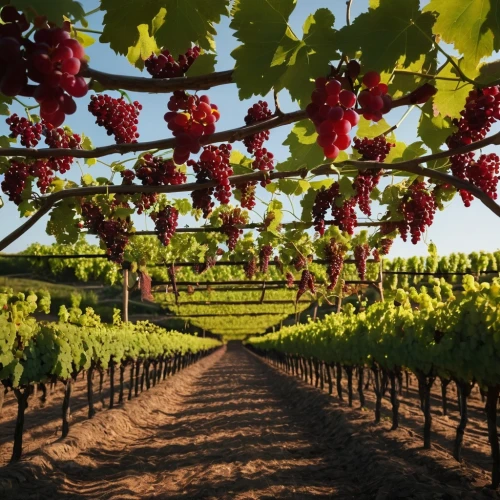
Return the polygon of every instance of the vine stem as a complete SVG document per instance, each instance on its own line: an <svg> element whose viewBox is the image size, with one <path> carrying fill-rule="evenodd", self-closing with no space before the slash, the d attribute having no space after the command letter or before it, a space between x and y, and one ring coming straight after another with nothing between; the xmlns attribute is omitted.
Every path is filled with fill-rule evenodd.
<svg viewBox="0 0 500 500"><path fill-rule="evenodd" d="M435 80L439 80L452 81L459 82L463 80L459 78L447 77L443 77L436 74L431 74L411 71L403 70L396 70L395 69L394 74L401 74L417 76L428 79Z"/></svg>
<svg viewBox="0 0 500 500"><path fill-rule="evenodd" d="M351 24L351 9L353 1L354 0L347 0L346 3L346 22L347 26L350 26Z"/></svg>
<svg viewBox="0 0 500 500"><path fill-rule="evenodd" d="M5 248L22 235L51 210L54 205L63 199L81 197L103 194L168 193L190 192L216 186L216 180L202 183L187 183L182 185L168 186L147 186L129 185L91 186L64 190L39 198L41 202L41 208L23 224L0 241L0 251ZM426 177L471 193L496 215L500 218L500 206L480 189L469 182L443 172L423 167L420 164L480 149L488 145L500 145L500 132L499 132L480 141L451 150L442 151L410 160L388 164L384 164L384 170L398 170ZM268 177L273 180L293 177L297 175L306 176L308 172L306 168L299 171L292 171L256 172L233 176L229 178L231 184L236 186L243 183L262 180ZM330 163L321 165L309 171L314 175L331 175L334 170L349 166L358 169L380 168L380 162L347 160L336 164Z"/></svg>
<svg viewBox="0 0 500 500"><path fill-rule="evenodd" d="M126 144L115 144L103 146L90 150L52 148L32 149L18 148L0 148L0 157L11 156L18 156L28 158L53 158L70 156L74 158L96 158L114 154L136 153L153 149L174 149L176 142L174 137L155 141L141 142ZM268 119L250 125L219 132L199 138L201 146L222 142L234 142L256 133L296 122L307 118L306 110L297 110L292 112L276 114ZM409 100L411 93L393 101L392 108L413 104Z"/></svg>

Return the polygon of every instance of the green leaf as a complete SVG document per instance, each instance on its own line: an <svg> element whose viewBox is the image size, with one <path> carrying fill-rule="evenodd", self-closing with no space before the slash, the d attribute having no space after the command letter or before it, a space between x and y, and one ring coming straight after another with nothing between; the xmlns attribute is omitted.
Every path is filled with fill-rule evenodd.
<svg viewBox="0 0 500 500"><path fill-rule="evenodd" d="M278 171L292 171L304 168L310 170L323 162L324 156L322 149L316 143L317 134L313 123L309 120L303 120L295 124L295 125L283 144L289 146L290 156L286 161L279 163L276 167Z"/></svg>
<svg viewBox="0 0 500 500"><path fill-rule="evenodd" d="M129 48L137 43L137 29L139 25L144 24L149 25L158 13L161 7L159 0L146 0L139 2L136 0L101 0L101 10L106 11L103 21L103 33L100 37L100 43L109 43L112 49L119 54L126 55Z"/></svg>
<svg viewBox="0 0 500 500"><path fill-rule="evenodd" d="M90 138L84 134L82 134L82 141L81 145L83 150L90 150L94 149L94 147Z"/></svg>
<svg viewBox="0 0 500 500"><path fill-rule="evenodd" d="M188 71L188 76L193 76L206 75L215 72L216 54L208 53L204 53L200 54Z"/></svg>
<svg viewBox="0 0 500 500"><path fill-rule="evenodd" d="M297 188L293 194L297 196L300 195L307 191L311 186L310 182L303 179L302 179L298 181L298 185Z"/></svg>
<svg viewBox="0 0 500 500"><path fill-rule="evenodd" d="M432 27L434 20L434 15L430 13L421 13L419 9L419 0L380 0L379 5L356 17L350 26L346 26L340 30L337 39L337 49L350 56L354 56L357 51L361 51L361 63L368 70L381 71L386 70L391 71L398 62L404 61L404 67L420 59L421 54L429 52L432 46Z"/></svg>
<svg viewBox="0 0 500 500"><path fill-rule="evenodd" d="M77 242L79 234L79 230L77 226L77 222L75 218L76 212L74 206L74 202L69 200L64 200L51 211L49 220L47 224L47 234L52 235L56 238L57 243L62 244L72 244Z"/></svg>
<svg viewBox="0 0 500 500"><path fill-rule="evenodd" d="M235 31L234 35L241 44L230 54L236 60L233 78L238 87L240 99L249 98L255 95L266 95L288 68L284 63L297 47L299 41L288 24L288 20L296 5L296 0L277 0L272 2L268 0L238 0L234 5L231 12L233 17L230 26Z"/></svg>
<svg viewBox="0 0 500 500"><path fill-rule="evenodd" d="M278 184L280 191L287 195L293 195L296 190L298 186L298 181L287 179L279 179Z"/></svg>
<svg viewBox="0 0 500 500"><path fill-rule="evenodd" d="M55 178L50 184L52 193L53 192L58 192L63 190L65 186L65 182L64 180L59 178Z"/></svg>
<svg viewBox="0 0 500 500"><path fill-rule="evenodd" d="M86 174L82 176L81 181L83 185L87 186L92 185L92 184L94 181L93 177L89 174Z"/></svg>
<svg viewBox="0 0 500 500"><path fill-rule="evenodd" d="M85 162L88 166L92 166L96 164L97 163L97 159L95 158L89 158L85 160Z"/></svg>
<svg viewBox="0 0 500 500"><path fill-rule="evenodd" d="M4 95L0 92L0 115L4 115L9 116L10 114L9 105L13 104L12 103L12 98Z"/></svg>
<svg viewBox="0 0 500 500"><path fill-rule="evenodd" d="M311 93L314 89L314 80L319 75L328 75L331 61L340 58L336 50L334 25L335 17L329 9L324 8L316 11L314 15L310 14L303 25L303 40L296 45L296 49L291 53L291 57L286 61L287 67L286 71L279 80L276 89L286 88L290 93L292 99L297 100L301 106L305 106L310 100Z"/></svg>
<svg viewBox="0 0 500 500"><path fill-rule="evenodd" d="M213 25L220 23L222 16L227 16L230 0L160 0L156 3L161 7L166 7L165 21L155 34L158 45L168 49L175 57L183 53L195 43L206 51L215 51L215 42L214 38L217 32Z"/></svg>
<svg viewBox="0 0 500 500"><path fill-rule="evenodd" d="M234 149L231 151L230 162L231 166L235 175L243 174L247 174L253 171L252 165L253 159L246 156L239 151Z"/></svg>
<svg viewBox="0 0 500 500"><path fill-rule="evenodd" d="M401 161L401 159L407 146L404 142L397 141L394 143L396 147L391 148L391 149L384 162L385 163L392 163L396 161Z"/></svg>
<svg viewBox="0 0 500 500"><path fill-rule="evenodd" d="M426 153L426 149L422 147L424 142L418 141L408 145L403 154L402 159L404 161L413 160L411 159L417 158L425 154Z"/></svg>
<svg viewBox="0 0 500 500"><path fill-rule="evenodd" d="M139 33L139 38L136 44L128 48L127 58L131 64L136 66L142 69L144 66L144 61L154 53L158 55L159 51L155 38L149 35L149 26L146 24L142 24L136 27Z"/></svg>
<svg viewBox="0 0 500 500"><path fill-rule="evenodd" d="M438 151L451 132L451 120L440 115L434 115L431 102L429 101L422 107L422 111L418 127L418 134L426 146L428 147L434 152Z"/></svg>
<svg viewBox="0 0 500 500"><path fill-rule="evenodd" d="M4 135L2 136L0 136L0 148L9 148L11 145L8 137Z"/></svg>
<svg viewBox="0 0 500 500"><path fill-rule="evenodd" d="M383 119L377 122L373 122L365 119L361 117L359 122L357 131L356 135L361 138L367 137L368 138L373 138L382 134L390 128L390 125Z"/></svg>
<svg viewBox="0 0 500 500"><path fill-rule="evenodd" d="M58 25L62 24L64 16L74 18L74 20L84 20L84 16L85 12L80 2L73 0L16 0L8 2L15 6L18 10L22 10L26 13L27 17L31 20L38 15L42 15L46 17L48 21L52 21Z"/></svg>
<svg viewBox="0 0 500 500"><path fill-rule="evenodd" d="M267 191L273 194L278 190L278 185L275 183L270 183L265 186L266 191ZM241 200L241 197L240 198Z"/></svg>
<svg viewBox="0 0 500 500"><path fill-rule="evenodd" d="M468 83L443 80L436 80L435 85L437 89L437 93L433 97L433 103L436 110L444 116L449 116L453 118L460 117L460 112L464 107L466 98L473 87ZM440 76L447 77L458 78L457 72L450 63L440 72ZM457 63L462 67L463 59ZM472 73L471 77L474 78L476 75Z"/></svg>
<svg viewBox="0 0 500 500"><path fill-rule="evenodd" d="M75 28L73 28L73 34L77 41L85 48L90 46L94 44L95 43L95 39L91 36Z"/></svg>
<svg viewBox="0 0 500 500"><path fill-rule="evenodd" d="M433 33L440 36L445 42L453 44L456 50L465 57L468 66L475 68L482 58L491 55L494 50L498 50L498 45L500 41L500 2L496 0L433 0L422 10L426 12L436 12L438 16L433 28Z"/></svg>
<svg viewBox="0 0 500 500"><path fill-rule="evenodd" d="M181 215L186 215L191 212L192 207L191 202L189 199L184 198L182 199L175 199L173 203L173 206L178 210Z"/></svg>
<svg viewBox="0 0 500 500"><path fill-rule="evenodd" d="M346 176L342 176L339 182L339 190L341 195L344 200L349 199L353 196L356 192L353 186L352 180L348 177Z"/></svg>
<svg viewBox="0 0 500 500"><path fill-rule="evenodd" d="M496 61L489 62L484 64L479 67L479 75L476 79L479 83L484 84L489 84L498 81L500 78L500 60L494 60Z"/></svg>
<svg viewBox="0 0 500 500"><path fill-rule="evenodd" d="M114 218L125 219L130 216L135 212L135 208L128 208L120 207L115 210L113 216L114 214Z"/></svg>

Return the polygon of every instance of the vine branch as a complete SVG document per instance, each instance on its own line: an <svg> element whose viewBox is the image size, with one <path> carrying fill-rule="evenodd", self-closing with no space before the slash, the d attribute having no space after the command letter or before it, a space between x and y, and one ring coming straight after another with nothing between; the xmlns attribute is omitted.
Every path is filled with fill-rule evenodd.
<svg viewBox="0 0 500 500"><path fill-rule="evenodd" d="M0 241L0 250L2 250L22 235L47 213L58 202L64 199L75 197L82 197L103 194L167 193L190 192L216 186L216 180L202 183L187 183L182 185L168 186L148 186L128 185L92 186L63 190L40 198L41 208L18 228ZM383 164L383 168L387 170L399 170L436 180L451 185L460 190L468 191L477 198L496 215L500 217L500 206L481 190L469 182L443 172L423 167L420 164L476 150L489 145L500 145L500 132L480 141L451 150L447 150L406 161ZM293 177L299 174L303 176L307 175L307 169L296 171L255 172L229 177L231 184L236 186L243 183L262 180L267 177L273 180ZM347 160L335 164L331 163L318 166L309 172L314 175L331 175L337 169L349 166L358 169L381 168L380 162Z"/></svg>

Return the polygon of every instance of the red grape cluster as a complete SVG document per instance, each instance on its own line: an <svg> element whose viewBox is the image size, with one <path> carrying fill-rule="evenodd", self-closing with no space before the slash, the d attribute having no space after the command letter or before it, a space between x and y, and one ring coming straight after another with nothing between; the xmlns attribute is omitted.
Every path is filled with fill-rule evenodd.
<svg viewBox="0 0 500 500"><path fill-rule="evenodd" d="M183 91L175 91L168 102L168 112L163 116L173 134L176 139L173 158L176 164L183 164L188 160L191 153L195 154L199 152L200 148L200 138L204 135L212 135L215 131L215 123L220 119L220 114L216 105L210 103L209 97L205 95L200 96L196 95L190 95Z"/></svg>
<svg viewBox="0 0 500 500"><path fill-rule="evenodd" d="M462 145L467 145L482 139L486 136L494 122L500 119L500 86L496 86L472 90L466 100L465 108L461 112L461 118L458 120L454 120L454 125L458 126L458 131L451 135L447 140L447 144L450 149L456 148Z"/></svg>
<svg viewBox="0 0 500 500"><path fill-rule="evenodd" d="M7 5L2 10L0 16L3 22L0 28L0 91L7 96L24 95L34 97L40 105L40 115L48 123L58 127L64 122L66 114L73 114L77 109L73 97L82 97L88 92L88 86L83 77L77 76L84 58L84 50L77 40L70 38L69 25L65 23L65 29L55 27L38 29L35 33L33 42L21 34L30 28L24 15L11 5ZM38 85L29 85L29 79Z"/></svg>
<svg viewBox="0 0 500 500"><path fill-rule="evenodd" d="M114 135L116 144L122 144L135 143L140 134L137 132L138 118L142 106L137 100L132 103L127 103L123 97L116 99L106 94L92 95L88 108L92 115L96 117L96 123L105 128L109 136Z"/></svg>
<svg viewBox="0 0 500 500"><path fill-rule="evenodd" d="M380 255L388 255L393 244L394 240L390 238L382 238L379 242L379 251Z"/></svg>
<svg viewBox="0 0 500 500"><path fill-rule="evenodd" d="M493 199L497 199L497 187L499 179L500 158L494 153L486 155L482 154L476 162L475 158L475 154L473 152L464 154L451 156L451 171L455 176L468 181L472 184L480 189ZM465 190L459 191L465 206L469 207L474 197L471 193Z"/></svg>
<svg viewBox="0 0 500 500"><path fill-rule="evenodd" d="M197 45L191 48L184 54L179 55L177 61L174 58L168 50L164 50L157 56L153 53L145 62L146 70L155 78L170 78L183 76L189 69L200 54L200 49Z"/></svg>
<svg viewBox="0 0 500 500"><path fill-rule="evenodd" d="M340 150L345 150L350 146L351 140L349 133L354 126L358 124L360 118L354 109L356 102L356 97L354 93L346 89L342 89L342 85L340 81L335 79L330 80L321 77L316 79L316 87L311 96L312 102L307 106L306 111L308 116L313 122L318 133L317 143L323 150L326 157L333 160L339 155Z"/></svg>
<svg viewBox="0 0 500 500"><path fill-rule="evenodd" d="M111 261L119 263L123 262L125 248L128 244L132 228L132 224L129 216L125 219L105 219L100 208L92 203L84 201L81 205L81 212L83 220L83 227L85 227L90 231L96 233L104 243L107 249L106 253Z"/></svg>
<svg viewBox="0 0 500 500"><path fill-rule="evenodd" d="M273 252L273 248L271 244L266 244L261 247L259 254L259 262L260 272L263 273L267 273L269 264L270 258Z"/></svg>
<svg viewBox="0 0 500 500"><path fill-rule="evenodd" d="M388 86L381 82L381 78L379 73L373 71L369 71L363 76L362 83L366 88L361 91L358 96L358 102L361 108L361 112L366 120L370 120L376 122L380 121L383 115L389 112L392 107L392 98L387 94Z"/></svg>
<svg viewBox="0 0 500 500"><path fill-rule="evenodd" d="M432 224L437 207L436 201L433 193L428 190L426 183L422 182L415 182L411 184L401 203L399 209L405 219L396 223L403 241L407 241L408 230L411 235L411 240L413 244L417 244L427 226Z"/></svg>
<svg viewBox="0 0 500 500"><path fill-rule="evenodd" d="M158 238L164 246L168 246L172 237L177 229L179 212L175 207L168 205L160 210L151 214L151 218L154 222Z"/></svg>
<svg viewBox="0 0 500 500"><path fill-rule="evenodd" d="M272 113L268 106L268 102L260 100L248 109L248 113L245 117L245 122L248 126L264 120L269 119L272 115ZM269 130L265 130L252 135L248 136L243 139L243 142L247 148L247 151L252 154L257 152L257 150L261 149L265 141L268 140L270 135Z"/></svg>
<svg viewBox="0 0 500 500"><path fill-rule="evenodd" d="M369 244L366 243L358 245L354 248L354 256L356 268L359 276L360 280L365 280L366 274L366 262L370 254L370 249Z"/></svg>
<svg viewBox="0 0 500 500"><path fill-rule="evenodd" d="M253 169L265 172L271 172L274 168L274 155L265 148L255 150L255 158L252 164ZM267 177L260 181L260 186L264 187L272 181Z"/></svg>
<svg viewBox="0 0 500 500"><path fill-rule="evenodd" d="M345 246L339 243L332 238L328 244L325 248L325 252L326 258L329 263L327 268L327 272L330 282L327 290L333 290L337 283L343 267L345 252L346 251Z"/></svg>
<svg viewBox="0 0 500 500"><path fill-rule="evenodd" d="M360 170L353 182L353 186L356 192L355 197L361 211L367 216L371 216L371 201L370 197L371 193L380 181L382 170L374 169L367 169L365 170ZM354 138L354 148L361 156L363 161L370 161L383 162L389 153L391 148L396 145L387 142L385 136L380 136L372 139L364 138L365 139Z"/></svg>
<svg viewBox="0 0 500 500"><path fill-rule="evenodd" d="M375 262L379 263L381 259L381 256L379 250L376 248L374 248L372 252L373 260L374 258Z"/></svg>
<svg viewBox="0 0 500 500"><path fill-rule="evenodd" d="M255 275L257 270L257 265L256 260L257 259L253 258L244 264L244 269L245 275L248 279L252 279Z"/></svg>
<svg viewBox="0 0 500 500"><path fill-rule="evenodd" d="M238 189L240 190L241 194L240 203L242 207L251 210L254 208L256 203L255 198L255 192L257 181L251 181L246 183L238 185Z"/></svg>
<svg viewBox="0 0 500 500"><path fill-rule="evenodd" d="M14 159L11 159L9 169L4 173L4 178L1 184L2 191L10 198L8 199L18 205L22 202L22 193L26 186L26 181L30 174L30 165Z"/></svg>
<svg viewBox="0 0 500 500"><path fill-rule="evenodd" d="M23 117L20 117L16 114L14 114L5 120L9 127L11 132L10 137L12 138L16 138L20 136L20 141L22 145L28 148L35 147L38 143L40 141L43 130L43 126L42 122L35 123L28 119Z"/></svg>
<svg viewBox="0 0 500 500"><path fill-rule="evenodd" d="M165 159L160 156L154 156L147 152L139 161L135 167L137 179L140 179L143 185L152 185L156 186L167 185L179 185L185 183L187 179L186 175L178 169L174 162L170 159ZM131 174L126 174L128 179Z"/></svg>
<svg viewBox="0 0 500 500"><path fill-rule="evenodd" d="M149 209L154 206L158 199L158 193L140 193L142 194L136 195L132 198L135 205L137 209L137 214L141 215L144 211Z"/></svg>
<svg viewBox="0 0 500 500"><path fill-rule="evenodd" d="M236 226L244 224L248 221L246 215L242 212L240 208L236 208L231 211L227 212L223 212L219 215L222 220L221 232L226 235L228 239L227 239L226 243L230 251L234 251L237 241L239 237L244 231Z"/></svg>
<svg viewBox="0 0 500 500"><path fill-rule="evenodd" d="M340 187L338 182L334 182L328 189L324 187L317 192L312 210L314 226L316 230L322 237L325 231L325 217L328 210L331 209L331 213L333 218L333 222L340 230L352 235L357 224L357 218L355 210L356 204L356 197L345 200L339 204L337 202L341 201Z"/></svg>
<svg viewBox="0 0 500 500"><path fill-rule="evenodd" d="M293 288L294 286L295 277L294 276L291 272L287 272L286 275L286 282L287 280L286 286L289 288Z"/></svg>
<svg viewBox="0 0 500 500"><path fill-rule="evenodd" d="M302 254L297 254L292 260L292 264L296 270L296 271L300 271L302 269L306 266L306 260Z"/></svg>
<svg viewBox="0 0 500 500"><path fill-rule="evenodd" d="M296 302L298 302L300 298L308 289L312 294L316 294L315 280L314 276L309 270L305 269L302 273L299 283L298 290L296 296Z"/></svg>
<svg viewBox="0 0 500 500"><path fill-rule="evenodd" d="M50 148L65 149L81 149L81 136L70 132L62 128L56 128L49 124L43 124L47 126L44 128L45 142ZM62 174L70 170L73 159L74 158L70 156L64 157L53 157L47 160L52 170L60 172Z"/></svg>
<svg viewBox="0 0 500 500"><path fill-rule="evenodd" d="M192 200L192 205L194 209L198 209L202 210L203 216L204 218L208 218L211 213L213 208L215 204L212 200L213 188L206 188L202 189L193 190L191 194Z"/></svg>
<svg viewBox="0 0 500 500"><path fill-rule="evenodd" d="M209 189L210 194L214 194L215 198L223 204L229 203L231 195L231 188L229 178L234 172L230 164L231 148L231 144L222 144L218 146L210 145L203 148L199 161L189 160L186 165L193 167L198 184L208 181L216 181L218 186ZM206 205L194 207L204 209ZM195 198L193 195L193 203Z"/></svg>
<svg viewBox="0 0 500 500"><path fill-rule="evenodd" d="M201 275L207 271L215 266L217 261L215 257L211 256L206 256L205 261L201 264L196 264L193 268L194 271Z"/></svg>

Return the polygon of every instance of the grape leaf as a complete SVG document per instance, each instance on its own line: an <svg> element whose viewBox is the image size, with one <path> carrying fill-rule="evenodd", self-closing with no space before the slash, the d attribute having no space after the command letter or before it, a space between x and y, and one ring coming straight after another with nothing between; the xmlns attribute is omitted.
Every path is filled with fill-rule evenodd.
<svg viewBox="0 0 500 500"><path fill-rule="evenodd" d="M44 15L48 20L60 25L63 21L64 16L73 18L78 21L84 20L85 11L80 2L73 0L53 0L49 1L45 0L15 0L8 2L2 2L1 4L9 3L13 5L19 10L23 10L26 14L29 20L35 19L36 15Z"/></svg>
<svg viewBox="0 0 500 500"><path fill-rule="evenodd" d="M444 116L449 116L453 118L460 117L460 112L464 107L466 98L473 87L469 83L458 81L439 80L435 80L435 85L438 91L433 97L433 101L435 109ZM455 78L459 78L456 71L450 63L440 72L440 76ZM462 60L458 63L462 65ZM477 75L473 74L472 78Z"/></svg>
<svg viewBox="0 0 500 500"><path fill-rule="evenodd" d="M188 71L188 76L193 76L204 75L212 73L215 71L216 58L216 54L208 53L200 54Z"/></svg>
<svg viewBox="0 0 500 500"><path fill-rule="evenodd" d="M489 62L484 64L479 67L479 75L476 79L479 83L484 84L489 84L498 81L500 78L500 59L495 61Z"/></svg>
<svg viewBox="0 0 500 500"><path fill-rule="evenodd" d="M346 176L342 176L339 182L339 190L341 195L344 200L349 199L353 196L356 192L353 186L352 180L348 177Z"/></svg>
<svg viewBox="0 0 500 500"><path fill-rule="evenodd" d="M94 44L95 43L95 39L91 36L73 27L72 30L73 35L84 48L88 47Z"/></svg>
<svg viewBox="0 0 500 500"><path fill-rule="evenodd" d="M314 88L314 79L319 75L324 75L328 73L331 60L338 59L339 55L335 48L335 33L333 26L335 19L330 10L324 8L316 11L314 15L310 14L303 25L303 40L297 43L295 49L286 63L287 67L286 71L280 78L275 88L279 90L285 88L289 91L292 99L296 100L303 106L309 102L311 93Z"/></svg>
<svg viewBox="0 0 500 500"><path fill-rule="evenodd" d="M143 70L145 60L153 53L157 54L160 52L157 45L154 37L149 35L149 28L148 24L142 24L136 27L139 33L139 38L136 44L128 48L127 58L131 64Z"/></svg>
<svg viewBox="0 0 500 500"><path fill-rule="evenodd" d="M75 218L76 213L74 207L74 201L64 200L51 211L49 220L47 224L47 234L52 235L56 238L57 243L62 244L72 244L78 241L79 232Z"/></svg>
<svg viewBox="0 0 500 500"><path fill-rule="evenodd" d="M429 100L421 109L422 111L418 127L418 134L426 146L427 146L434 152L438 151L451 132L451 120L439 114L435 116L432 108L432 104Z"/></svg>
<svg viewBox="0 0 500 500"><path fill-rule="evenodd" d="M0 115L6 115L6 116L10 115L9 105L13 104L12 103L12 98L4 95L0 92Z"/></svg>
<svg viewBox="0 0 500 500"><path fill-rule="evenodd" d="M173 206L178 210L181 215L185 215L189 213L191 211L192 207L191 202L189 199L183 198L181 199L175 199L173 203Z"/></svg>
<svg viewBox="0 0 500 500"><path fill-rule="evenodd" d="M249 158L237 150L231 150L230 162L231 166L235 175L243 174L247 174L253 171L252 165L253 159Z"/></svg>
<svg viewBox="0 0 500 500"><path fill-rule="evenodd" d="M287 171L298 170L305 167L309 170L317 166L323 162L324 156L322 149L316 143L317 134L313 123L309 120L303 120L295 124L295 125L283 144L290 147L290 157L283 162L279 163L276 167L278 171Z"/></svg>
<svg viewBox="0 0 500 500"><path fill-rule="evenodd" d="M432 27L435 16L431 13L422 13L419 9L419 0L380 0L379 5L356 17L350 26L346 26L340 30L337 39L337 49L353 57L359 49L362 53L360 59L366 69L375 71L392 70L404 55L404 67L420 59L421 54L429 52L432 46Z"/></svg>
<svg viewBox="0 0 500 500"><path fill-rule="evenodd" d="M156 5L166 8L165 21L155 34L159 46L166 48L175 56L183 53L191 47L192 43L196 43L203 49L207 51L215 50L214 37L217 33L213 25L220 23L221 17L228 15L229 0L213 0L209 1L203 0L159 0Z"/></svg>
<svg viewBox="0 0 500 500"><path fill-rule="evenodd" d="M268 0L238 0L233 7L231 13L233 17L230 26L235 31L234 35L241 44L230 54L236 60L233 78L238 86L240 98L249 98L253 95L266 95L286 70L285 61L296 48L299 41L288 24L289 17L296 5L296 0L279 0L272 2Z"/></svg>
<svg viewBox="0 0 500 500"><path fill-rule="evenodd" d="M424 7L423 12L434 12L439 14L433 28L433 33L440 36L445 42L453 44L456 50L466 58L468 66L476 67L482 58L491 55L494 50L498 50L498 45L500 41L500 33L498 28L500 23L500 0L431 0L429 4Z"/></svg>
<svg viewBox="0 0 500 500"><path fill-rule="evenodd" d="M278 186L281 192L287 195L292 195L296 190L298 186L298 181L287 179L280 179L278 182Z"/></svg>
<svg viewBox="0 0 500 500"><path fill-rule="evenodd" d="M366 137L369 138L373 138L383 133L389 129L390 125L383 119L377 122L373 122L372 121L364 119L361 115L356 134L357 136L362 138Z"/></svg>

